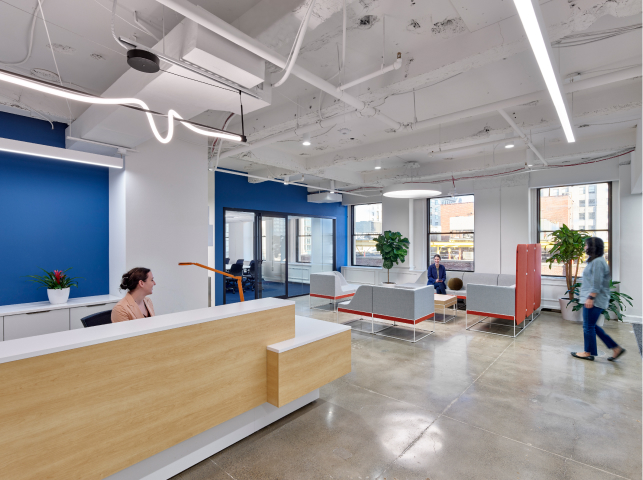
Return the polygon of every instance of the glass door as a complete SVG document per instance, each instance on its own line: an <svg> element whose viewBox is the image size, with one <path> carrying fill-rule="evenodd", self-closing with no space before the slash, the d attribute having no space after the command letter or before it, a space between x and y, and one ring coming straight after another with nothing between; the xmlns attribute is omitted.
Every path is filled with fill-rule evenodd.
<svg viewBox="0 0 643 480"><path fill-rule="evenodd" d="M255 241L256 221L254 212L225 210L225 219L224 269L227 273L243 278L242 287L245 300L251 300L255 298L259 298L256 294L256 285L257 281L255 253L256 249ZM240 297L238 283L235 279L224 277L224 303L228 304L240 302Z"/></svg>
<svg viewBox="0 0 643 480"><path fill-rule="evenodd" d="M287 246L287 225L285 216L274 216L266 214L257 214L257 245L260 249L256 256L262 260L258 262L258 267L256 291L256 298L284 297L288 296L286 279L288 275Z"/></svg>

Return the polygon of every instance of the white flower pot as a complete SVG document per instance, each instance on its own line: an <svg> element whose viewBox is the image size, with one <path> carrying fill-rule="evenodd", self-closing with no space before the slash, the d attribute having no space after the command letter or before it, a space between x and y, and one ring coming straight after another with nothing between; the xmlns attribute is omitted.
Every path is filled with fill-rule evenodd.
<svg viewBox="0 0 643 480"><path fill-rule="evenodd" d="M582 321L582 309L575 312L572 310L575 304L573 302L567 306L569 299L568 297L564 297L559 299L559 303L561 312L563 319L571 321L575 321L579 322Z"/></svg>
<svg viewBox="0 0 643 480"><path fill-rule="evenodd" d="M67 303L70 293L70 287L62 289L47 289L48 298L51 304L63 304Z"/></svg>
<svg viewBox="0 0 643 480"><path fill-rule="evenodd" d="M381 286L386 287L394 287L396 285L395 282L389 282L391 283L386 282L382 282L381 285Z"/></svg>

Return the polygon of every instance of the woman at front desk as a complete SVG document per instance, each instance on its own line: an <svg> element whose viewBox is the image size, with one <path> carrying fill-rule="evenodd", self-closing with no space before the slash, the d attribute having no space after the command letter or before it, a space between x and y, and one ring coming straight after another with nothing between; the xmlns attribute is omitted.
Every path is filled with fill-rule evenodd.
<svg viewBox="0 0 643 480"><path fill-rule="evenodd" d="M427 274L428 278L427 285L433 285L435 290L435 294L446 294L446 270L444 266L440 265L441 257L437 253L434 257L434 264L429 266Z"/></svg>
<svg viewBox="0 0 643 480"><path fill-rule="evenodd" d="M156 285L152 272L146 268L139 267L131 269L128 273L123 274L120 289L129 291L124 298L118 302L112 311L111 316L112 323L144 318L154 316L154 310L152 302L147 296L152 294L153 287Z"/></svg>

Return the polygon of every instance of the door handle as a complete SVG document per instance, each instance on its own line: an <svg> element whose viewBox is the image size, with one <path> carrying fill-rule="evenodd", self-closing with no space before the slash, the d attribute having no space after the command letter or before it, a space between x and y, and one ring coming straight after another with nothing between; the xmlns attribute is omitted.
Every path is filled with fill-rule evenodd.
<svg viewBox="0 0 643 480"><path fill-rule="evenodd" d="M26 314L29 315L37 314L50 312L52 310L45 310L45 311L29 312Z"/></svg>

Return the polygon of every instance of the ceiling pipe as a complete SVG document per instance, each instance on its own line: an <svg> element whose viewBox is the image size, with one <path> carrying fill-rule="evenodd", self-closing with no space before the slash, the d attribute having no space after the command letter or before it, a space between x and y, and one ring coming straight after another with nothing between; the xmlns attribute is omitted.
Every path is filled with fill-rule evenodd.
<svg viewBox="0 0 643 480"><path fill-rule="evenodd" d="M499 110L525 104L545 98L548 92L544 90L488 104L417 122L412 125L412 129L417 130L455 121L474 116L495 112ZM274 135L255 142L238 147L221 154L221 158L227 158L290 138L297 134L310 133L330 127L333 123L331 118L296 129L290 129L280 134ZM564 93L571 93L634 78L641 76L641 66L637 66L594 77L584 80L564 85ZM359 112L352 112L344 117L348 120L361 117ZM495 143L498 141L482 143Z"/></svg>
<svg viewBox="0 0 643 480"><path fill-rule="evenodd" d="M396 61L392 64L388 66L376 71L372 73L357 79L344 85L337 87L337 90L342 91L369 80L389 72L393 70L397 70L401 67L402 63L401 53L398 52Z"/></svg>
<svg viewBox="0 0 643 480"><path fill-rule="evenodd" d="M500 114L509 124L514 130L522 139L533 152L542 162L546 167L548 164L544 157L543 157L530 140L524 133L520 128L514 121L503 109L499 109L498 111Z"/></svg>
<svg viewBox="0 0 643 480"><path fill-rule="evenodd" d="M284 68L287 62L286 58L268 48L260 42L237 29L201 7L193 4L187 0L156 0L160 3L189 19L279 67ZM375 118L395 130L399 129L402 125L393 119L385 115L375 108L369 107L359 99L344 92L338 92L335 86L304 68L294 64L291 73L302 80L353 107L363 116Z"/></svg>

